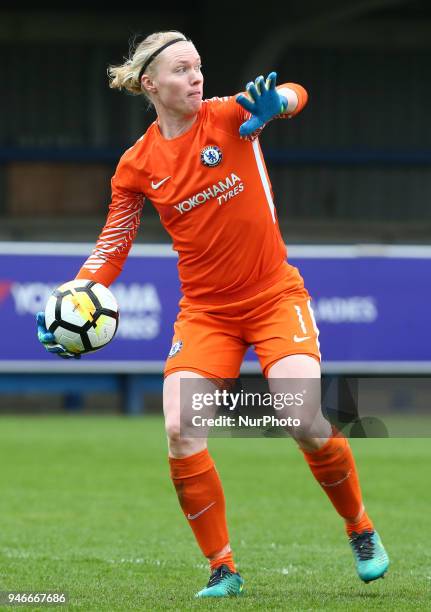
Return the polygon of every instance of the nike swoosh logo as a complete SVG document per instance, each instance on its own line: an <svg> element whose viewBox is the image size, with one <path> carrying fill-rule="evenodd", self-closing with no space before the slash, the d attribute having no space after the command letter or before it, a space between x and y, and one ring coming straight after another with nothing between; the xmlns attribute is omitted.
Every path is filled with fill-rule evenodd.
<svg viewBox="0 0 431 612"><path fill-rule="evenodd" d="M310 336L298 337L300 336L294 335L294 339L293 337L294 342L299 343L307 340L310 339Z"/></svg>
<svg viewBox="0 0 431 612"><path fill-rule="evenodd" d="M193 515L192 516L189 512L187 515L187 517L189 520L193 520L197 518L214 505L216 502L214 501L197 513Z"/></svg>
<svg viewBox="0 0 431 612"><path fill-rule="evenodd" d="M152 180L151 185L152 189L156 190L168 180L172 177L170 176L169 176L156 183L153 181Z"/></svg>
<svg viewBox="0 0 431 612"><path fill-rule="evenodd" d="M333 483L327 483L323 481L320 482L320 484L324 487L333 487L338 485L346 480L350 477L351 473L352 470L349 470L346 475L339 480Z"/></svg>

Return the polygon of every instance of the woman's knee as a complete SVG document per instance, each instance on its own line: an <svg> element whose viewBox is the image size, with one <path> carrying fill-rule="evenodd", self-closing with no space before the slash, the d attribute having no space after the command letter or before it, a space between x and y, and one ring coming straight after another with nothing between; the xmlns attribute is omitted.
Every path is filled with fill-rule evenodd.
<svg viewBox="0 0 431 612"><path fill-rule="evenodd" d="M183 386L181 394L181 379L203 379L200 375L190 372L176 372L165 378L163 397L163 408L165 420L165 428L168 440L170 454L174 456L186 456L202 449L206 447L206 440L194 435L192 423L192 404L189 396L193 389L192 380L189 385Z"/></svg>

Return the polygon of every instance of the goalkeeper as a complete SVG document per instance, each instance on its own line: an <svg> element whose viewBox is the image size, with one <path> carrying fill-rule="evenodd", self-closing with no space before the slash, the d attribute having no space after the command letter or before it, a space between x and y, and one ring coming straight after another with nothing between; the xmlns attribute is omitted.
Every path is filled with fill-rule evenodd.
<svg viewBox="0 0 431 612"><path fill-rule="evenodd" d="M243 94L203 100L203 77L200 57L193 43L177 30L152 34L142 41L123 64L109 67L110 87L145 97L156 110L156 119L141 138L122 155L112 181L112 197L106 222L94 249L77 276L109 286L119 276L137 231L145 198L152 202L179 255L178 267L183 295L174 329L172 347L166 360L163 398L171 477L183 512L203 554L208 560L211 573L208 584L197 593L196 597L222 597L241 593L244 581L238 572L229 541L223 487L204 438L180 436L180 413L187 409L186 398L180 392L181 379L233 379L239 376L241 363L248 348L253 345L271 389L292 378L319 380L321 355L310 298L298 269L287 262L286 248L280 232L271 184L257 137L268 122L276 118L293 118L307 104L307 92L299 84L289 83L276 87L276 73L249 83ZM364 506L356 467L348 440L332 431L320 410L320 403L312 401L308 408L315 416L315 429L301 427L291 432L313 475L345 525L359 577L366 582L377 579L386 572L389 560L373 523ZM38 316L39 337L46 347L64 357L69 357L46 331L42 317Z"/></svg>

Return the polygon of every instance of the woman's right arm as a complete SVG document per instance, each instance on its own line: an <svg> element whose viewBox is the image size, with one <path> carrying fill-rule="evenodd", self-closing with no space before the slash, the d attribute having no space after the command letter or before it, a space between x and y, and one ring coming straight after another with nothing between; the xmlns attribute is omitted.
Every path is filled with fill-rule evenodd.
<svg viewBox="0 0 431 612"><path fill-rule="evenodd" d="M118 169L111 182L112 196L106 223L91 254L81 268L76 277L101 283L106 286L110 285L120 273L127 257L138 229L145 195L130 190L119 184ZM41 311L36 315L38 339L48 351L54 353L63 358L79 358L80 356L67 351L63 345L57 343L53 334L46 329L45 313Z"/></svg>
<svg viewBox="0 0 431 612"><path fill-rule="evenodd" d="M111 183L112 187L112 198L106 222L100 234L94 249L79 271L76 277L96 281L108 287L115 280L122 270L138 229L145 195L131 191L117 184L116 176L114 176Z"/></svg>

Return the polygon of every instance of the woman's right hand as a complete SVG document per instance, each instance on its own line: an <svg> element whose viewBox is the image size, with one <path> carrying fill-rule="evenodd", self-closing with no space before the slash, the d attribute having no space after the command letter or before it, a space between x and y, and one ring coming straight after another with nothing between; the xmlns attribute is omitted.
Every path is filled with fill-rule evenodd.
<svg viewBox="0 0 431 612"><path fill-rule="evenodd" d="M68 359L69 358L73 358L77 359L80 358L80 354L75 354L68 351L66 349L63 345L56 343L56 341L53 333L49 332L46 327L45 316L44 312L41 311L36 314L37 328L37 333L38 339L42 344L48 352L57 354L60 357Z"/></svg>

